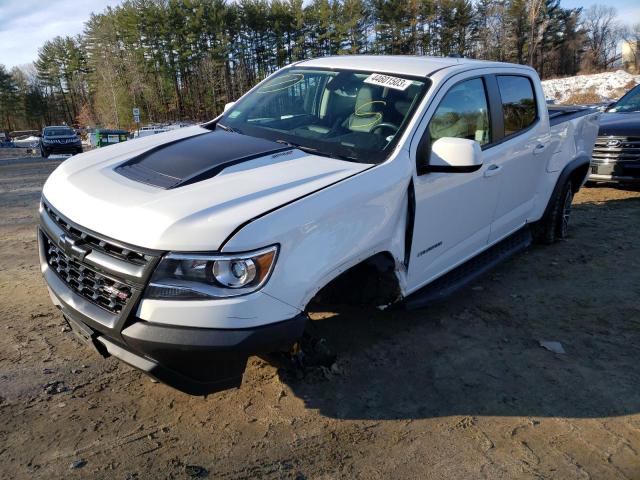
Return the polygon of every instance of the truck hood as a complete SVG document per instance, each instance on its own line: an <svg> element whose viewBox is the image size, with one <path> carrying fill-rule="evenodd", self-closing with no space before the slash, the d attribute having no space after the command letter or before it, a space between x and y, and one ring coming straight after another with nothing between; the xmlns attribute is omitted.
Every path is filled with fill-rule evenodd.
<svg viewBox="0 0 640 480"><path fill-rule="evenodd" d="M615 136L636 137L640 137L640 112L621 112L617 113L604 113L600 118L600 123L599 136Z"/></svg>
<svg viewBox="0 0 640 480"><path fill-rule="evenodd" d="M43 189L43 197L55 209L80 226L116 240L149 249L180 251L217 251L229 235L241 225L255 217L369 168L370 164L361 164L309 154L281 144L233 133L209 130L198 126L186 128L122 143L78 155L64 162L51 174Z"/></svg>

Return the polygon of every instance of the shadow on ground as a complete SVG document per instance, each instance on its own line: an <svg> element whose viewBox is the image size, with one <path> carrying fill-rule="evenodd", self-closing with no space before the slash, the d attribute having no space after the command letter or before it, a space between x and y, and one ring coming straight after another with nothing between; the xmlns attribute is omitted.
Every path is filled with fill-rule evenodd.
<svg viewBox="0 0 640 480"><path fill-rule="evenodd" d="M460 415L594 418L640 413L640 302L640 249L637 240L640 229L640 198L575 205L574 235L567 241L548 247L535 246L438 306L415 312L366 310L359 308L336 308L333 314L312 314L315 333L327 339L339 356L333 369L312 369L299 379L290 372L281 372L281 378L310 407L327 416L344 419L411 419ZM561 356L539 346L540 340L560 340L567 353Z"/></svg>

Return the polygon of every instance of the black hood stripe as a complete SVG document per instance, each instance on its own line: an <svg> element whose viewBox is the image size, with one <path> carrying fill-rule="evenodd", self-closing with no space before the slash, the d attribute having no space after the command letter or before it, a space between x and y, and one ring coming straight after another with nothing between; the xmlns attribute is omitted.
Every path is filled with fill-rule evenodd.
<svg viewBox="0 0 640 480"><path fill-rule="evenodd" d="M267 155L292 149L291 147L267 140L224 131L212 131L169 142L153 148L127 161L115 168L116 172L131 180L165 189L170 189L194 183L214 177L227 167Z"/></svg>

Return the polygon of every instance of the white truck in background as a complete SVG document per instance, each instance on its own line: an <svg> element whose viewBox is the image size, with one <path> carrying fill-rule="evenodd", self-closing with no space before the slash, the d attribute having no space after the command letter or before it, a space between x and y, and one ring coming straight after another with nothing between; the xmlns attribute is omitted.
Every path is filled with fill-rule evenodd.
<svg viewBox="0 0 640 480"><path fill-rule="evenodd" d="M298 62L280 70L260 83L213 121L84 153L62 163L45 183L40 212L39 246L42 271L54 302L79 336L105 356L112 355L183 391L198 395L240 385L248 356L289 350L303 336L308 303L321 292L355 293L363 301L419 307L439 299L536 240L546 243L567 237L572 198L586 180L600 113L580 108L547 107L537 73L527 66L449 58L386 56L340 56Z"/></svg>

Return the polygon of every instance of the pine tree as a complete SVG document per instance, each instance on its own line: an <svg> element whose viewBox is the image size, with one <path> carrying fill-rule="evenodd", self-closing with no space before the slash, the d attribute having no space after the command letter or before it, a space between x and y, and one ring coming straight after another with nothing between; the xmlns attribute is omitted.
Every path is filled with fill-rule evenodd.
<svg viewBox="0 0 640 480"><path fill-rule="evenodd" d="M2 69L0 81L0 119L3 127L38 128L45 124L93 120L101 126L134 127L130 108L140 106L143 122L164 122L182 119L203 120L216 116L228 102L236 99L260 80L285 65L306 58L330 55L367 53L423 55L451 55L532 64L542 76L573 75L581 68L596 70L610 67L615 59L615 46L620 33L611 8L594 7L586 11L562 8L559 0L127 0L90 17L81 36L53 38L41 46L34 71Z"/></svg>

